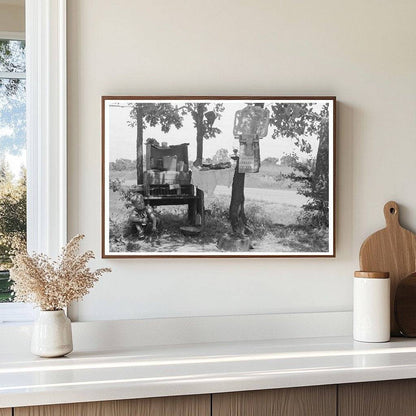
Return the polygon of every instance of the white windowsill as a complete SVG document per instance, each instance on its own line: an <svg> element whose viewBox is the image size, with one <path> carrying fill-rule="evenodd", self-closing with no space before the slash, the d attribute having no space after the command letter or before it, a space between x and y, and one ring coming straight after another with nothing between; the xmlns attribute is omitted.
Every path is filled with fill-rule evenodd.
<svg viewBox="0 0 416 416"><path fill-rule="evenodd" d="M32 304L18 303L14 303L0 303L0 325L10 325L19 324L19 325L32 322L35 318L36 313Z"/></svg>

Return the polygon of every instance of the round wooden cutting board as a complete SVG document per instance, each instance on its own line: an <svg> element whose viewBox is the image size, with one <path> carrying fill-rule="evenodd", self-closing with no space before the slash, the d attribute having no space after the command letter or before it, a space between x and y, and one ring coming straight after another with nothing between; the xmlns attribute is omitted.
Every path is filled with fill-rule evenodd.
<svg viewBox="0 0 416 416"><path fill-rule="evenodd" d="M395 319L394 310L394 303L396 291L399 281L416 271L416 235L400 225L399 218L399 207L396 202L390 201L385 204L384 209L384 214L386 221L386 228L378 231L367 238L363 243L360 250L360 267L362 271L378 271L390 273L391 287L391 335L395 336L400 335L399 328Z"/></svg>

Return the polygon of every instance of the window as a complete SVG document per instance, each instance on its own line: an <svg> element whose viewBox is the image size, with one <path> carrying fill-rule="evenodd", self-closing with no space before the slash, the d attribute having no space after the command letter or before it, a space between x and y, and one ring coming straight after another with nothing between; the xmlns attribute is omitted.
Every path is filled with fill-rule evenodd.
<svg viewBox="0 0 416 416"><path fill-rule="evenodd" d="M13 64L7 71L5 67L0 68L0 80L3 89L9 83L19 85L19 93L26 93L26 142L27 192L25 196L27 200L27 246L29 251L37 251L55 257L66 242L66 23L66 0L25 1L25 21L26 43L12 43L14 48L23 45L17 56L25 57L27 69L27 80L21 58L12 59ZM0 323L26 322L34 319L34 311L32 305L9 302L0 302ZM14 171L20 173L21 160L25 157L17 148L25 146L14 137L16 146L8 150L9 158L22 158L13 160ZM24 36L0 32L0 40L11 41L24 41ZM0 129L8 134L15 133L24 127L24 118L20 118L20 123L16 131L0 122ZM7 99L7 104L12 99L23 98L9 95ZM0 101L6 102L6 96L0 92ZM0 138L0 155L5 152ZM6 52L7 57L11 59L17 55ZM16 111L14 120L18 120ZM7 287L2 288L7 292Z"/></svg>
<svg viewBox="0 0 416 416"><path fill-rule="evenodd" d="M19 34L14 35L10 34L0 35L0 299L1 303L12 301L8 269L11 264L10 257L15 247L26 243L26 65L25 42Z"/></svg>

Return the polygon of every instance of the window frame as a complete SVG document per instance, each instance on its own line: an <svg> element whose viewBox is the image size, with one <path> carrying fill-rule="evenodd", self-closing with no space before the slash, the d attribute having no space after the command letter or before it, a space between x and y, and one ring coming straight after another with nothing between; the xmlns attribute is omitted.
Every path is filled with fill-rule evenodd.
<svg viewBox="0 0 416 416"><path fill-rule="evenodd" d="M25 0L25 32L23 36L26 42L26 89L27 105L26 109L27 145L27 241L28 251L42 252L55 258L67 240L67 97L66 50L66 0ZM33 320L35 315L32 305L15 303L0 304L0 323L25 322ZM1 35L13 36L11 32L0 32ZM14 36L22 36L22 33L15 33Z"/></svg>
<svg viewBox="0 0 416 416"><path fill-rule="evenodd" d="M0 31L0 39L7 40L25 40L25 32L16 32L4 31Z"/></svg>

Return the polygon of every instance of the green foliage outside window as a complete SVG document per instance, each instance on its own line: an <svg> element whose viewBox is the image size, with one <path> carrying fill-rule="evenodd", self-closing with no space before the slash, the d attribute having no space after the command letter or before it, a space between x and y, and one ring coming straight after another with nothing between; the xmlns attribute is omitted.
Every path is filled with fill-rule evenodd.
<svg viewBox="0 0 416 416"><path fill-rule="evenodd" d="M26 172L22 166L19 174L13 174L9 161L22 160L26 143L26 82L24 76L25 70L25 42L14 40L0 40L0 71L3 75L0 79L0 302L7 302L12 300L13 296L10 289L11 284L8 270L11 266L11 257L15 249L25 243L26 239Z"/></svg>

